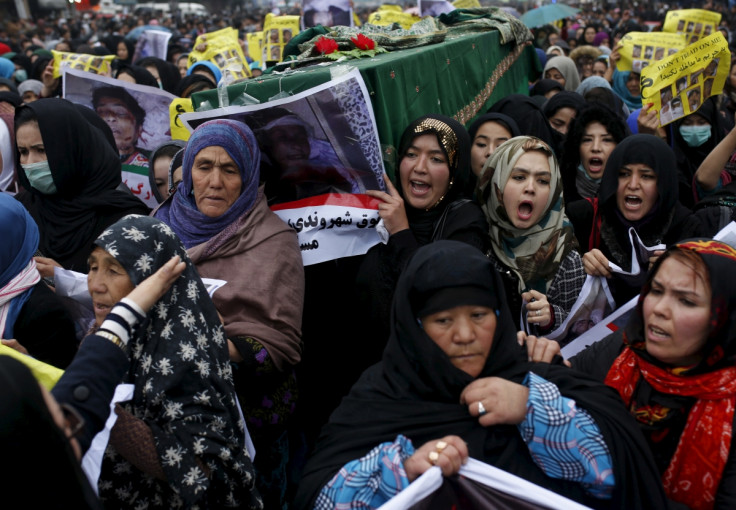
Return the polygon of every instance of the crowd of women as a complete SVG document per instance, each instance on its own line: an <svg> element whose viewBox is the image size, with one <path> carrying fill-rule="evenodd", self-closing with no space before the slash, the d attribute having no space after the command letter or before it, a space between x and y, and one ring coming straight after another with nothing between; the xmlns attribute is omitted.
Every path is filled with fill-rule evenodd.
<svg viewBox="0 0 736 510"><path fill-rule="evenodd" d="M246 124L215 119L198 126L187 143L172 142L154 152L149 173L160 206L151 212L121 182L121 160L111 128L93 111L56 97L18 104L0 121L0 347L2 476L29 503L51 508L377 508L434 466L451 478L473 457L593 508L732 508L736 506L736 447L732 442L736 403L736 288L727 276L736 270L736 248L712 237L733 218L736 130L731 130L736 78L729 75L723 96L708 98L699 110L662 130L649 109L642 109L637 76L618 76L616 45L604 70L560 54L545 61L543 75L527 95L502 98L467 127L450 118L428 112L404 128L394 180L386 178L386 191L369 190L389 237L364 255L303 267L296 233L268 208L259 140ZM543 337L565 322L588 276L605 277L618 306L639 296L624 326L568 360L561 359L559 344ZM59 268L86 273L91 313L53 291ZM92 455L109 415L114 418L94 477L82 455ZM578 49L605 40L597 29L582 28ZM34 378L49 366L64 370L42 386ZM119 383L132 384L132 394L110 406ZM227 281L211 295L200 278ZM632 249L636 237L646 246L666 246L653 252ZM687 126L701 126L708 136L692 137Z"/></svg>

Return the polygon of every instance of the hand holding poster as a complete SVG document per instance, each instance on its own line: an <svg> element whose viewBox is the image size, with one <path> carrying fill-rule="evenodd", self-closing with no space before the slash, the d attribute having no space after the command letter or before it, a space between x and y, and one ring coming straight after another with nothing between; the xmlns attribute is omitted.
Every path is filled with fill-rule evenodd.
<svg viewBox="0 0 736 510"><path fill-rule="evenodd" d="M198 36L195 42L194 49L189 55L188 62L189 67L200 61L209 61L215 64L222 73L227 68L235 81L252 76L238 39L238 31L231 27Z"/></svg>
<svg viewBox="0 0 736 510"><path fill-rule="evenodd" d="M111 76L111 63L116 55L99 56L95 55L61 52L52 49L53 58L53 77L58 78L63 74L61 69L75 69L101 75Z"/></svg>
<svg viewBox="0 0 736 510"><path fill-rule="evenodd" d="M275 61L280 62L282 59L283 48L291 39L295 35L301 30L299 28L300 16L275 16L269 13L266 16L264 23L264 30L263 51L261 59L262 63L268 61Z"/></svg>
<svg viewBox="0 0 736 510"><path fill-rule="evenodd" d="M685 35L659 32L629 32L621 39L619 53L621 57L617 64L618 71L633 71L640 74L643 68L667 57L686 47L687 43Z"/></svg>
<svg viewBox="0 0 736 510"><path fill-rule="evenodd" d="M641 77L642 104L652 103L659 116L661 127L700 109L704 99L721 93L730 69L730 53L727 42L720 31L692 44L684 49L643 69Z"/></svg>
<svg viewBox="0 0 736 510"><path fill-rule="evenodd" d="M716 12L700 9L684 9L669 11L666 16L662 31L670 33L682 34L686 35L688 44L691 44L716 32L721 19L721 14Z"/></svg>
<svg viewBox="0 0 736 510"><path fill-rule="evenodd" d="M304 264L308 265L347 256L362 254L380 241L375 227L379 224L378 201L362 194L369 189L384 189L381 150L370 100L360 72L355 69L345 75L296 95L260 104L245 106L233 106L207 111L181 114L179 118L190 130L211 119L228 118L246 123L257 137L261 151L261 180L265 182L265 192L271 209L297 232Z"/></svg>

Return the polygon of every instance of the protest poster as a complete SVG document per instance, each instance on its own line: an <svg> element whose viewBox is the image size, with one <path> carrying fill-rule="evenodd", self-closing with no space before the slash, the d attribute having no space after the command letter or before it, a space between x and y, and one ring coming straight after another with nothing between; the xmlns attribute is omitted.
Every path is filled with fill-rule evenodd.
<svg viewBox="0 0 736 510"><path fill-rule="evenodd" d="M158 30L144 30L137 40L134 55L132 61L136 62L142 58L151 57L156 57L167 61L167 52L169 39L171 38L171 33Z"/></svg>
<svg viewBox="0 0 736 510"><path fill-rule="evenodd" d="M63 52L52 50L53 57L53 77L58 78L63 75L63 70L70 69L75 69L101 75L111 76L111 61L117 57L114 55L100 56L94 55Z"/></svg>
<svg viewBox="0 0 736 510"><path fill-rule="evenodd" d="M380 26L389 26L395 23L399 24L403 29L408 30L412 27L413 24L421 20L421 18L412 14L403 12L401 7L392 5L383 5L369 16L368 23Z"/></svg>
<svg viewBox="0 0 736 510"><path fill-rule="evenodd" d="M200 61L209 61L215 64L222 73L226 70L231 74L235 81L250 77L251 73L239 42L237 30L231 27L223 29L198 36L195 42L193 51L189 53L188 62L189 67ZM198 50L202 46L206 46L203 52Z"/></svg>
<svg viewBox="0 0 736 510"><path fill-rule="evenodd" d="M380 241L376 229L379 222L376 200L363 195L367 189L385 189L380 144L370 100L359 70L354 69L340 77L296 95L264 103L245 106L231 106L207 111L181 114L179 119L191 130L210 119L227 118L241 121L249 125L258 139L261 150L261 180L265 182L269 205L284 221L297 231L305 265L363 253Z"/></svg>
<svg viewBox="0 0 736 510"><path fill-rule="evenodd" d="M496 467L469 457L467 462L460 467L458 476L444 477L439 466L433 466L398 494L381 506L379 510L434 509L478 510L509 509L525 510L542 509L590 510L589 508L563 496Z"/></svg>
<svg viewBox="0 0 736 510"><path fill-rule="evenodd" d="M683 9L668 11L661 31L670 33L683 34L687 37L687 44L691 44L703 38L710 36L718 31L718 26L721 19L721 14L719 13L702 9Z"/></svg>
<svg viewBox="0 0 736 510"><path fill-rule="evenodd" d="M181 114L194 111L191 99L187 98L176 98L169 104L170 126L171 138L175 140L180 140L187 141L189 138L191 133L183 124L180 119Z"/></svg>
<svg viewBox="0 0 736 510"><path fill-rule="evenodd" d="M619 51L621 58L617 64L617 70L622 71L633 71L640 74L643 68L653 63L673 54L687 46L685 34L680 34L657 32L629 32L622 38L620 43L622 46Z"/></svg>
<svg viewBox="0 0 736 510"><path fill-rule="evenodd" d="M169 106L175 96L156 87L134 84L69 68L65 73L63 86L64 98L95 110L98 114L110 127L121 158L122 166L122 179L135 195L150 207L155 207L157 203L151 189L148 177L148 157L154 149L171 139L170 131L164 129L169 123Z"/></svg>
<svg viewBox="0 0 736 510"><path fill-rule="evenodd" d="M261 62L273 61L280 62L282 58L283 48L300 30L300 16L275 16L270 13L266 15L263 27L264 37Z"/></svg>
<svg viewBox="0 0 736 510"><path fill-rule="evenodd" d="M721 93L730 69L730 53L727 42L722 33L717 31L715 34L700 40L672 55L643 69L641 77L642 104L651 103L658 114L661 127L698 110L706 98Z"/></svg>
<svg viewBox="0 0 736 510"><path fill-rule="evenodd" d="M246 46L248 55L254 60L263 63L260 59L262 58L263 52L263 31L254 32L246 34Z"/></svg>
<svg viewBox="0 0 736 510"><path fill-rule="evenodd" d="M339 26L353 26L353 12L350 0L304 0L303 7L302 29L310 28L319 25L326 27Z"/></svg>
<svg viewBox="0 0 736 510"><path fill-rule="evenodd" d="M420 16L431 16L435 17L445 13L449 13L457 8L453 4L446 0L418 0L418 5Z"/></svg>

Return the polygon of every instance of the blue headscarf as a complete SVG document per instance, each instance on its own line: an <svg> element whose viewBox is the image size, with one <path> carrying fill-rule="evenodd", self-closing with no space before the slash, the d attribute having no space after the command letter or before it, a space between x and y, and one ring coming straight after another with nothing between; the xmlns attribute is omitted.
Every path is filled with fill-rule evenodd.
<svg viewBox="0 0 736 510"><path fill-rule="evenodd" d="M192 134L187 144L183 158L182 179L175 194L156 211L155 216L170 225L183 242L187 249L207 241L253 208L258 197L261 154L254 134L246 124L232 120L219 119L207 122L199 126ZM218 217L213 218L205 215L197 209L193 191L192 168L195 157L203 148L220 145L238 166L242 180L241 194L225 213Z"/></svg>
<svg viewBox="0 0 736 510"><path fill-rule="evenodd" d="M199 66L203 66L210 70L213 74L215 78L215 83L218 84L222 76L222 73L218 67L213 63L209 61L199 61L189 67L187 71L187 76L191 75L195 69Z"/></svg>
<svg viewBox="0 0 736 510"><path fill-rule="evenodd" d="M0 290L4 287L26 267L38 249L39 239L39 231L37 225L21 203L7 194L0 193L0 246ZM15 322L23 305L29 299L32 289L28 290L12 299L7 305L9 307L4 330L0 334L4 338L14 338L13 331Z"/></svg>
<svg viewBox="0 0 736 510"><path fill-rule="evenodd" d="M4 58L0 57L0 77L6 78L10 78L14 74L15 70L15 64L11 60Z"/></svg>
<svg viewBox="0 0 736 510"><path fill-rule="evenodd" d="M642 100L641 95L635 96L631 95L626 85L626 84L632 71L621 71L615 70L613 77L613 90L624 102L629 108L631 110L642 108Z"/></svg>

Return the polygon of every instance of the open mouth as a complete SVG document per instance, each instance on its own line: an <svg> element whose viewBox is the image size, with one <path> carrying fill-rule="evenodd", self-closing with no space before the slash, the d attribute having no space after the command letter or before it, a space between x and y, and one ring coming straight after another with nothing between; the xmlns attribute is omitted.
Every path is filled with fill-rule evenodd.
<svg viewBox="0 0 736 510"><path fill-rule="evenodd" d="M93 305L95 315L106 315L110 312L111 306L102 304L100 303L94 302Z"/></svg>
<svg viewBox="0 0 736 510"><path fill-rule="evenodd" d="M588 169L589 173L597 175L603 171L604 163L603 159L597 157L589 158Z"/></svg>
<svg viewBox="0 0 736 510"><path fill-rule="evenodd" d="M534 208L533 203L529 201L525 201L520 204L517 210L517 214L520 219L525 221L530 219L532 215L533 209Z"/></svg>
<svg viewBox="0 0 736 510"><path fill-rule="evenodd" d="M643 201L640 197L632 195L626 195L624 201L626 209L635 211L640 209L642 205Z"/></svg>
<svg viewBox="0 0 736 510"><path fill-rule="evenodd" d="M423 195L429 192L431 186L427 183L419 181L411 180L410 184L413 195Z"/></svg>
<svg viewBox="0 0 736 510"><path fill-rule="evenodd" d="M653 341L664 340L669 339L670 335L665 331L651 324L647 329L648 333L648 338Z"/></svg>

